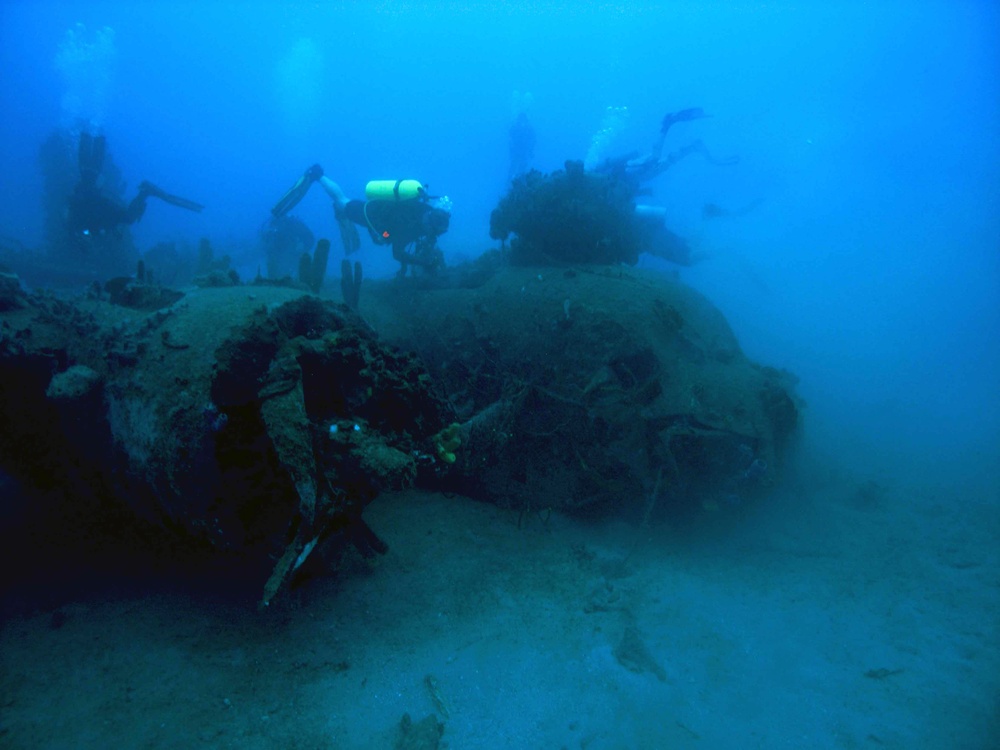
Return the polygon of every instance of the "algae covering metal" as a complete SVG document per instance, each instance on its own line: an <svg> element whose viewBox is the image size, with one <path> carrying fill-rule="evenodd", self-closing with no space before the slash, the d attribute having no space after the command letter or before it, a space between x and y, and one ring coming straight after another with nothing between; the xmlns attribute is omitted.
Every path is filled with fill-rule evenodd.
<svg viewBox="0 0 1000 750"><path fill-rule="evenodd" d="M661 274L617 267L582 266L558 268L504 268L474 289L414 289L409 293L373 285L361 309L388 340L415 348L444 389L462 422L462 442L450 480L457 490L523 509L602 509L628 513L671 512L739 504L776 480L799 417L792 375L748 361L722 314L698 292Z"/></svg>
<svg viewBox="0 0 1000 750"><path fill-rule="evenodd" d="M166 532L171 552L194 548L233 558L259 578L266 605L304 564L352 546L367 556L385 549L361 514L378 493L414 485L460 492L524 512L555 508L641 518L743 503L776 481L799 418L791 376L747 360L723 316L700 293L661 275L616 267L500 268L464 276L366 283L358 311L296 290L263 285L195 289L161 310L139 311L94 298L69 302L21 291L12 275L0 291L0 465L47 501L37 506L72 521L74 533L94 533L89 524L141 519L141 528Z"/></svg>
<svg viewBox="0 0 1000 750"><path fill-rule="evenodd" d="M146 315L92 299L75 305L34 297L21 297L21 306L4 316L0 352L5 468L25 481L60 496L60 508L95 497L110 497L136 515L186 541L272 567L261 602L267 604L320 544L354 545L365 555L384 549L362 518L363 507L382 491L411 485L449 411L415 357L382 346L374 332L349 308L292 290L268 287L233 287L194 290L172 306ZM79 424L85 418L87 427L68 433L60 424ZM27 435L39 449L18 448Z"/></svg>

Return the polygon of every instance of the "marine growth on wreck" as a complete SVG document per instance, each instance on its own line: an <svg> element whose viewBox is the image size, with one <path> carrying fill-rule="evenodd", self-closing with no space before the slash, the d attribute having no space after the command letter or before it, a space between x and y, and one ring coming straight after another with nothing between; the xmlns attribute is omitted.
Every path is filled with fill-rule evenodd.
<svg viewBox="0 0 1000 750"><path fill-rule="evenodd" d="M134 275L96 284L74 300L24 291L15 272L4 273L0 303L0 461L38 500L39 516L68 534L113 517L127 533L170 536L174 549L232 558L259 574L262 605L270 603L308 565L331 565L349 547L369 556L385 550L376 530L366 524L363 510L378 494L415 485L462 493L521 512L558 510L647 520L749 503L777 481L799 421L793 376L747 360L722 314L701 295L675 279L631 268L647 241L633 211L634 189L612 174L588 173L572 162L549 176L533 171L516 179L491 216L491 236L504 241L500 252L422 279L362 282L361 265L344 263L343 304L321 296L328 242L302 258L301 282L264 279L245 284L202 243L195 286L172 290L141 264ZM65 518L87 518L78 525L57 523Z"/></svg>

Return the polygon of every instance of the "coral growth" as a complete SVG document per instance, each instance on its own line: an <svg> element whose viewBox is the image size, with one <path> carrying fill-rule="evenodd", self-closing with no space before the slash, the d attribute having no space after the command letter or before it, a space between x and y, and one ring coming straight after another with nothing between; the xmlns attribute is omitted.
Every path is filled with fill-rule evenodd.
<svg viewBox="0 0 1000 750"><path fill-rule="evenodd" d="M331 242L327 239L320 239L317 243L312 256L307 253L301 254L299 265L299 281L304 284L316 295L320 292L326 273Z"/></svg>
<svg viewBox="0 0 1000 750"><path fill-rule="evenodd" d="M547 175L534 170L514 180L509 191L490 215L490 237L504 241L512 234L516 235L510 244L511 262L517 265L545 265L555 263L635 263L641 250L642 232L634 212L635 188L615 174L586 172L581 161L567 161L564 169Z"/></svg>

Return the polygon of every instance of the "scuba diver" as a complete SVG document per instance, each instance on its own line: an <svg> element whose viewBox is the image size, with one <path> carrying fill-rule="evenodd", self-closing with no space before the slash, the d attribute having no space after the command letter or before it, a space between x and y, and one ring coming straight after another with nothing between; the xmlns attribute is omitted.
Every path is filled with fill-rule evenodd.
<svg viewBox="0 0 1000 750"><path fill-rule="evenodd" d="M709 117L702 108L690 108L673 113L668 113L662 120L659 134L649 153L642 155L635 152L613 159L609 159L597 167L597 171L619 172L636 183L648 181L660 175L682 159L692 154L698 153L711 163L718 166L729 166L737 164L739 160L738 156L719 158L713 156L700 139L664 156L662 154L667 134L673 124Z"/></svg>
<svg viewBox="0 0 1000 750"><path fill-rule="evenodd" d="M137 196L128 204L104 193L97 183L103 169L106 151L106 141L104 136L93 137L88 133L81 133L78 154L80 179L69 199L68 206L67 227L72 237L77 238L104 234L115 231L122 225L130 225L141 219L146 209L146 203L149 197L155 197L167 203L200 213L204 208L201 204L169 194L147 181L140 182Z"/></svg>
<svg viewBox="0 0 1000 750"><path fill-rule="evenodd" d="M534 154L536 139L535 131L525 112L521 111L517 116L509 129L509 164L508 181L512 180L528 171L530 167Z"/></svg>
<svg viewBox="0 0 1000 750"><path fill-rule="evenodd" d="M276 279L294 274L297 269L302 252L310 252L317 242L313 233L299 218L284 215L271 217L262 228L260 234L265 253L268 279Z"/></svg>
<svg viewBox="0 0 1000 750"><path fill-rule="evenodd" d="M707 203L703 205L702 212L702 220L709 220L722 218L741 217L747 214L756 208L763 202L763 198L758 198L737 209L732 209L726 208L715 203Z"/></svg>
<svg viewBox="0 0 1000 750"><path fill-rule="evenodd" d="M404 277L410 264L431 271L443 265L443 255L436 245L437 238L448 231L452 204L447 197L433 197L428 194L425 186L416 180L376 180L366 184L366 200L349 200L339 185L324 175L322 167L317 164L309 168L271 210L272 216L278 218L284 216L302 200L313 183L317 182L333 200L334 215L338 223L345 254L351 254L361 246L356 226L366 227L373 242L380 246L390 245L394 259L401 264L399 277Z"/></svg>
<svg viewBox="0 0 1000 750"><path fill-rule="evenodd" d="M666 225L667 208L640 204L635 206L634 212L638 222L640 241L642 251L682 266L691 266L703 257L693 252L685 239L670 230Z"/></svg>
<svg viewBox="0 0 1000 750"><path fill-rule="evenodd" d="M716 158L708 150L700 139L664 156L663 150L667 134L674 124L710 117L700 108L690 108L664 115L658 137L648 154L640 155L635 152L616 159L608 159L595 170L615 174L631 183L641 193L640 184L658 176L689 155L700 154L711 163L718 166L730 166L738 163L739 156ZM643 231L643 251L681 265L691 265L700 259L698 253L693 253L686 241L666 227L666 208L658 206L639 204L634 209Z"/></svg>

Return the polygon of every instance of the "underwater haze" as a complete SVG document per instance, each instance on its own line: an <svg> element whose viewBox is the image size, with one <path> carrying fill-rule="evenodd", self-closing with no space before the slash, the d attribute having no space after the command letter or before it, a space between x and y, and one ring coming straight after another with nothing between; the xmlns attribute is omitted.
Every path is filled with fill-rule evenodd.
<svg viewBox="0 0 1000 750"><path fill-rule="evenodd" d="M701 261L687 268L644 255L638 265L678 276L710 299L725 315L749 358L794 373L804 402L799 472L924 488L958 509L1000 507L1000 3L978 1L650 2L64 2L7 0L0 7L0 198L0 239L39 249L45 240L39 148L55 130L103 134L131 195L144 179L206 206L199 214L153 202L131 233L140 252L168 240L196 245L203 236L232 258L245 279L264 263L258 236L276 200L315 162L354 199L371 179L417 179L453 201L451 228L439 241L448 264L469 260L499 245L489 237L490 214L508 187L508 130L519 112L528 115L538 139L530 167L550 173L572 159L592 161L650 148L666 113L698 106L711 116L671 128L666 151L699 139L716 155L737 155L738 163L723 167L695 154L651 181L645 202L665 207L668 227L689 241ZM294 211L318 237L339 237L328 197L315 188ZM358 255L368 277L390 276L398 268L387 250L364 239ZM1000 609L995 581L981 625L993 647L978 663L995 665ZM954 747L990 747L986 708ZM969 683L991 691L975 704L1000 708L997 680L976 674ZM878 744L767 744L757 746L874 747ZM937 533L934 519L926 518L926 535Z"/></svg>
<svg viewBox="0 0 1000 750"><path fill-rule="evenodd" d="M850 463L884 459L913 473L947 470L964 486L991 487L998 462L1000 276L998 10L991 2L677 3L141 3L7 2L1 10L3 168L0 177L0 233L34 246L42 239L40 145L54 128L86 126L104 135L130 189L145 178L208 206L200 216L154 204L133 231L140 251L161 241L207 237L242 261L244 276L253 274L257 233L274 202L307 166L317 161L354 198L369 179L414 176L454 201L452 228L440 243L452 263L489 249L488 220L507 178L507 129L518 107L526 107L538 135L533 166L547 172L598 147L606 156L649 147L665 112L698 105L713 117L671 131L667 149L697 136L718 153L740 155L736 168L717 168L690 157L652 183L654 201L667 207L669 224L709 257L684 276L724 310L748 353L799 374L813 423ZM314 190L296 211L319 237L334 231L329 202ZM703 221L702 206L757 207L737 220ZM372 276L393 269L386 251L366 245L361 257ZM607 128L609 107L625 112Z"/></svg>

